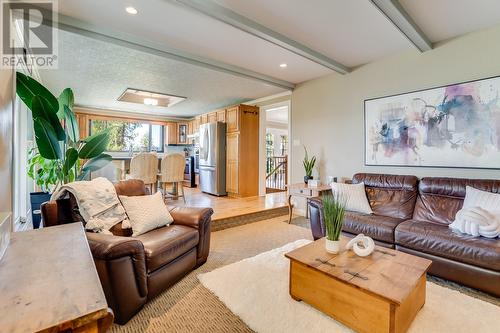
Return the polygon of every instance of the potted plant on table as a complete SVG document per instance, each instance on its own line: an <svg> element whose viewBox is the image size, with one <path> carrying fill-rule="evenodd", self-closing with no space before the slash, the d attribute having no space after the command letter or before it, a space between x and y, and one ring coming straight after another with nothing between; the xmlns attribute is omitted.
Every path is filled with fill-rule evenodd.
<svg viewBox="0 0 500 333"><path fill-rule="evenodd" d="M340 251L340 236L343 224L345 211L345 200L338 195L334 194L335 195L325 195L323 198L323 213L325 224L326 233L326 237L325 244L327 252L331 253L336 254Z"/></svg>
<svg viewBox="0 0 500 333"><path fill-rule="evenodd" d="M86 138L80 138L79 126L73 111L74 99L72 90L66 87L57 99L45 86L32 78L17 71L16 76L16 93L32 113L33 125L36 147L30 151L28 162L28 174L44 192L32 192L32 214L39 209L40 205L50 197L49 192L55 188L69 182L86 179L90 173L103 167L111 161L111 156L103 153L107 148L110 138L109 130L102 131ZM34 227L38 217L33 215Z"/></svg>
<svg viewBox="0 0 500 333"><path fill-rule="evenodd" d="M316 162L316 158L314 155L310 160L309 158L307 150L305 146L304 145L305 156L303 161L303 165L305 170L306 175L304 177L304 181L306 185L310 179L313 179L312 173Z"/></svg>

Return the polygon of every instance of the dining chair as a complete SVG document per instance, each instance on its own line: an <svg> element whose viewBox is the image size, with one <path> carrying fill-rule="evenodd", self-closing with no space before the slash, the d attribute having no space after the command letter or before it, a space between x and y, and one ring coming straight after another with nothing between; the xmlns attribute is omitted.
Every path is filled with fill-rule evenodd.
<svg viewBox="0 0 500 333"><path fill-rule="evenodd" d="M145 185L150 187L151 193L156 192L157 177L158 171L158 158L156 154L148 153L140 153L132 158L130 165L130 178L135 179L139 179L143 181Z"/></svg>
<svg viewBox="0 0 500 333"><path fill-rule="evenodd" d="M168 197L172 198L176 198L182 197L185 204L186 201L185 199L184 188L183 184L184 182L184 172L186 163L184 155L176 153L168 154L163 157L161 161L160 176L160 181L162 185L164 200ZM167 192L167 184L173 184L174 187L177 186L177 191L173 194Z"/></svg>

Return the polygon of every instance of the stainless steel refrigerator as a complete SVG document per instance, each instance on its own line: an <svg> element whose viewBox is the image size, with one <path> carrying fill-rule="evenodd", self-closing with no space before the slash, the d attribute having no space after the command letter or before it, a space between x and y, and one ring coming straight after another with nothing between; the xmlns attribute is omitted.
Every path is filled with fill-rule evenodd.
<svg viewBox="0 0 500 333"><path fill-rule="evenodd" d="M202 124L200 127L199 148L200 146L199 159L199 179L201 191L207 193L219 196L227 195L226 188L226 124L221 122Z"/></svg>

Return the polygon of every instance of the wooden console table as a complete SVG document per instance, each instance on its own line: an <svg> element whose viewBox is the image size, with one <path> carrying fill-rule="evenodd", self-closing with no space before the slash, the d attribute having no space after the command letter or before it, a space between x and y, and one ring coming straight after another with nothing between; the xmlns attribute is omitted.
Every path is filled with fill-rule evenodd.
<svg viewBox="0 0 500 333"><path fill-rule="evenodd" d="M291 223L293 206L291 202L292 196L296 196L305 198L308 200L313 197L317 197L323 194L323 192L331 191L331 186L327 185L322 185L315 187L311 187L304 183L298 183L294 184L286 185L287 189L288 197L289 215L289 219L288 223ZM309 216L308 201L307 201L306 206L306 220Z"/></svg>
<svg viewBox="0 0 500 333"><path fill-rule="evenodd" d="M107 304L95 267L82 224L74 223L29 231L12 233L10 245L0 263L0 332L59 332L63 331L104 333L113 321L113 315Z"/></svg>

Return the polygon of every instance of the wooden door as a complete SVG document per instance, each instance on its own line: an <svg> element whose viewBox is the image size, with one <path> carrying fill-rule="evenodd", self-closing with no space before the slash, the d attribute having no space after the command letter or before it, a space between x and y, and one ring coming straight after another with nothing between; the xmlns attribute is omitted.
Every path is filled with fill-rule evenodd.
<svg viewBox="0 0 500 333"><path fill-rule="evenodd" d="M217 121L220 122L225 122L226 120L226 110L220 110L218 111L217 112Z"/></svg>
<svg viewBox="0 0 500 333"><path fill-rule="evenodd" d="M217 113L215 112L213 112L208 114L208 123L213 123L217 122Z"/></svg>
<svg viewBox="0 0 500 333"><path fill-rule="evenodd" d="M231 133L227 135L226 147L226 156L227 160L226 169L226 191L237 194L239 191L239 168L238 170L239 162L239 133Z"/></svg>
<svg viewBox="0 0 500 333"><path fill-rule="evenodd" d="M226 115L227 131L228 133L235 132L239 131L239 110L238 106L234 107L233 107L226 110Z"/></svg>

